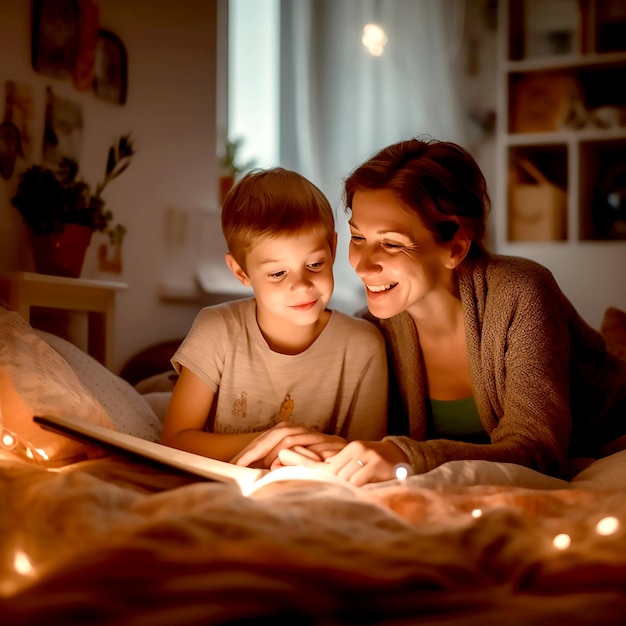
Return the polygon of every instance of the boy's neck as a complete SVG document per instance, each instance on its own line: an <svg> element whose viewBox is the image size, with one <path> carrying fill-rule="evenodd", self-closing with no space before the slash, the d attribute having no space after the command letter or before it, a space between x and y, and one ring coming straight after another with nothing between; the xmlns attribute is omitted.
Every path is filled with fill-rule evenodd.
<svg viewBox="0 0 626 626"><path fill-rule="evenodd" d="M331 316L331 311L326 309L315 324L303 326L291 324L282 319L277 319L260 315L257 308L257 323L262 334L269 347L272 351L280 354L293 355L303 352L313 344L326 326Z"/></svg>

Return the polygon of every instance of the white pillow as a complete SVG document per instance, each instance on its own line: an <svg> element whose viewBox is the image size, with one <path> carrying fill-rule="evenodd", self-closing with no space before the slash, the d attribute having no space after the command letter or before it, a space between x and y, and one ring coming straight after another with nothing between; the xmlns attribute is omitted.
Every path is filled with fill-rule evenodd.
<svg viewBox="0 0 626 626"><path fill-rule="evenodd" d="M582 471L573 478L570 483L573 488L587 489L585 488L600 489L618 490L626 492L626 450L622 450L611 455L594 461L591 465Z"/></svg>
<svg viewBox="0 0 626 626"><path fill-rule="evenodd" d="M172 391L160 391L158 392L149 392L141 395L150 406L160 421L162 428L172 396Z"/></svg>
<svg viewBox="0 0 626 626"><path fill-rule="evenodd" d="M34 329L34 332L51 346L66 360L81 383L102 406L118 431L154 442L159 440L162 424L150 405L138 391L126 381L113 373L93 358L65 339L44 331Z"/></svg>
<svg viewBox="0 0 626 626"><path fill-rule="evenodd" d="M44 429L32 420L34 415L72 415L110 429L116 429L105 409L81 382L68 362L37 334L18 313L0 307L0 411L2 418L0 426L11 431L13 438L3 439L3 445L10 446L11 450L38 450L40 456L52 463L65 463L87 457L102 455L102 450ZM36 454L30 458L38 459Z"/></svg>
<svg viewBox="0 0 626 626"><path fill-rule="evenodd" d="M436 488L444 486L476 486L480 485L511 486L532 489L566 489L570 487L569 483L520 465L509 463L501 463L482 460L458 460L447 462L426 473L409 477L409 481L412 486L428 488Z"/></svg>

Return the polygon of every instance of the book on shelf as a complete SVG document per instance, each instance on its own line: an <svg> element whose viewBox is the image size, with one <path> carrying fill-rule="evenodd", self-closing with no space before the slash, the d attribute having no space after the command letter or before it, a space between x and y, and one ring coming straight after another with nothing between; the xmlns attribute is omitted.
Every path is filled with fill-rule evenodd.
<svg viewBox="0 0 626 626"><path fill-rule="evenodd" d="M243 495L250 495L268 485L280 482L301 481L331 483L353 491L360 489L327 471L297 466L286 466L271 470L259 468L244 467L166 446L94 424L82 419L65 416L39 415L33 418L40 426L59 434L108 448L182 471L205 479L238 485Z"/></svg>

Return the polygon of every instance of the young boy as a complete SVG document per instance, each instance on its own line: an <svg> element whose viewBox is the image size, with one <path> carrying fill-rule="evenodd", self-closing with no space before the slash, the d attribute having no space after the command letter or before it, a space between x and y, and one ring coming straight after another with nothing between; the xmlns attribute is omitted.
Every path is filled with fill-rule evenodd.
<svg viewBox="0 0 626 626"><path fill-rule="evenodd" d="M328 200L316 186L297 173L280 168L256 170L243 177L226 197L222 212L222 229L228 248L226 264L240 283L253 289L254 297L202 308L171 362L179 374L166 417L160 442L164 444L217 459L270 468L278 465L278 450L289 447L318 460L343 447L348 439L374 440L385 435L387 422L387 369L384 342L374 324L327 308L334 286L333 267L337 238L332 210Z"/></svg>

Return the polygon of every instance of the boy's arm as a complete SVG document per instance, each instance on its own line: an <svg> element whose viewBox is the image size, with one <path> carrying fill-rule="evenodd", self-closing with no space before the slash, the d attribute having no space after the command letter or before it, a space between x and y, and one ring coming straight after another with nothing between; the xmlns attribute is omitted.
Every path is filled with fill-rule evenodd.
<svg viewBox="0 0 626 626"><path fill-rule="evenodd" d="M191 371L183 367L174 389L166 415L160 442L165 445L227 462L258 437L260 433L224 434L210 433L205 430L205 424L215 398L215 392Z"/></svg>

